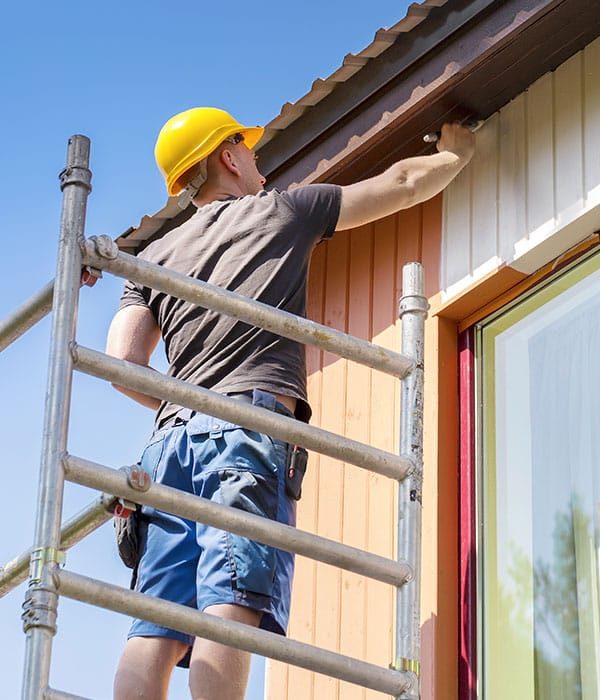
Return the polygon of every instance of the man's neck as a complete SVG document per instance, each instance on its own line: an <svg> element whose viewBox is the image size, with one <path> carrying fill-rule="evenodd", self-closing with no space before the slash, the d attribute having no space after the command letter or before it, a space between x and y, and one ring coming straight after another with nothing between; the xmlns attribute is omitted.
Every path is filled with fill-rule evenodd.
<svg viewBox="0 0 600 700"><path fill-rule="evenodd" d="M238 186L212 186L207 182L199 191L193 199L192 202L197 208L215 201L222 201L230 199L235 199L244 196L245 193L243 193Z"/></svg>

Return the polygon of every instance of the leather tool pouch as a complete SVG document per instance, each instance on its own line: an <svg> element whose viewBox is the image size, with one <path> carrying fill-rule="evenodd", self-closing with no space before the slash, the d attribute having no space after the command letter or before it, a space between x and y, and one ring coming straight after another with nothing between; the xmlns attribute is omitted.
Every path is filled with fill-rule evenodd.
<svg viewBox="0 0 600 700"><path fill-rule="evenodd" d="M297 445L289 444L288 448L286 470L286 492L292 499L299 500L301 497L301 492L302 482L307 468L308 454L307 450Z"/></svg>
<svg viewBox="0 0 600 700"><path fill-rule="evenodd" d="M113 520L117 545L120 558L127 567L132 569L136 568L140 558L139 545L139 522L140 514L139 507L126 518L120 517L114 517Z"/></svg>

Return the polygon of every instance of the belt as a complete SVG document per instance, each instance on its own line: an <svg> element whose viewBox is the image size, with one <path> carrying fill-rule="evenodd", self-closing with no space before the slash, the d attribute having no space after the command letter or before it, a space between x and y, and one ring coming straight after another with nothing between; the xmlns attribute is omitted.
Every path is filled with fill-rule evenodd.
<svg viewBox="0 0 600 700"><path fill-rule="evenodd" d="M226 396L241 402L253 405L253 398L251 394L247 393L238 393L234 394L227 394ZM292 413L285 405L278 401L277 401L273 410L276 413L288 416L289 417L293 417Z"/></svg>
<svg viewBox="0 0 600 700"><path fill-rule="evenodd" d="M176 415L167 420L164 424L160 425L160 429L170 428L186 424L195 412L191 409L183 408ZM253 396L249 393L234 393L232 394L225 394L226 397L251 405L253 405ZM275 404L273 411L276 413L289 417L293 417L293 415L289 409L284 405L277 401Z"/></svg>

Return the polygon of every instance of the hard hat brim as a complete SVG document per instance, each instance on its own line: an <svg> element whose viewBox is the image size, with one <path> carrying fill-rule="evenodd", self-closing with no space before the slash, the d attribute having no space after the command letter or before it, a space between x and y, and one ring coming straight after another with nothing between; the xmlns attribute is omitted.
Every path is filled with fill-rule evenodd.
<svg viewBox="0 0 600 700"><path fill-rule="evenodd" d="M259 126L253 127L247 127L240 125L227 125L227 126L212 133L209 138L202 142L189 154L187 158L178 164L178 167L171 172L167 181L167 189L170 196L178 195L185 187L187 183L180 181L181 176L210 155L227 138L237 133L244 134L244 142L247 147L252 149L258 144L264 133L264 128Z"/></svg>

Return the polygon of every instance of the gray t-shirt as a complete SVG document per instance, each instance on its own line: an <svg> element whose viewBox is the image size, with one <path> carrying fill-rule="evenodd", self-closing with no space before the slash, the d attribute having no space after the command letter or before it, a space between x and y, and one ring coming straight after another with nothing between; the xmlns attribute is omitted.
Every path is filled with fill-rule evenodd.
<svg viewBox="0 0 600 700"><path fill-rule="evenodd" d="M301 316L306 313L306 285L310 258L316 243L332 236L338 219L341 199L341 187L333 185L310 185L287 192L272 191L205 204L185 223L146 247L138 257ZM298 398L297 418L309 420L310 409L306 401L306 372L304 346L270 332L129 281L126 285L119 306L144 305L151 310L161 330L169 363L169 375L224 393L244 392L256 388ZM163 424L177 413L180 407L164 401L157 412L157 425Z"/></svg>

